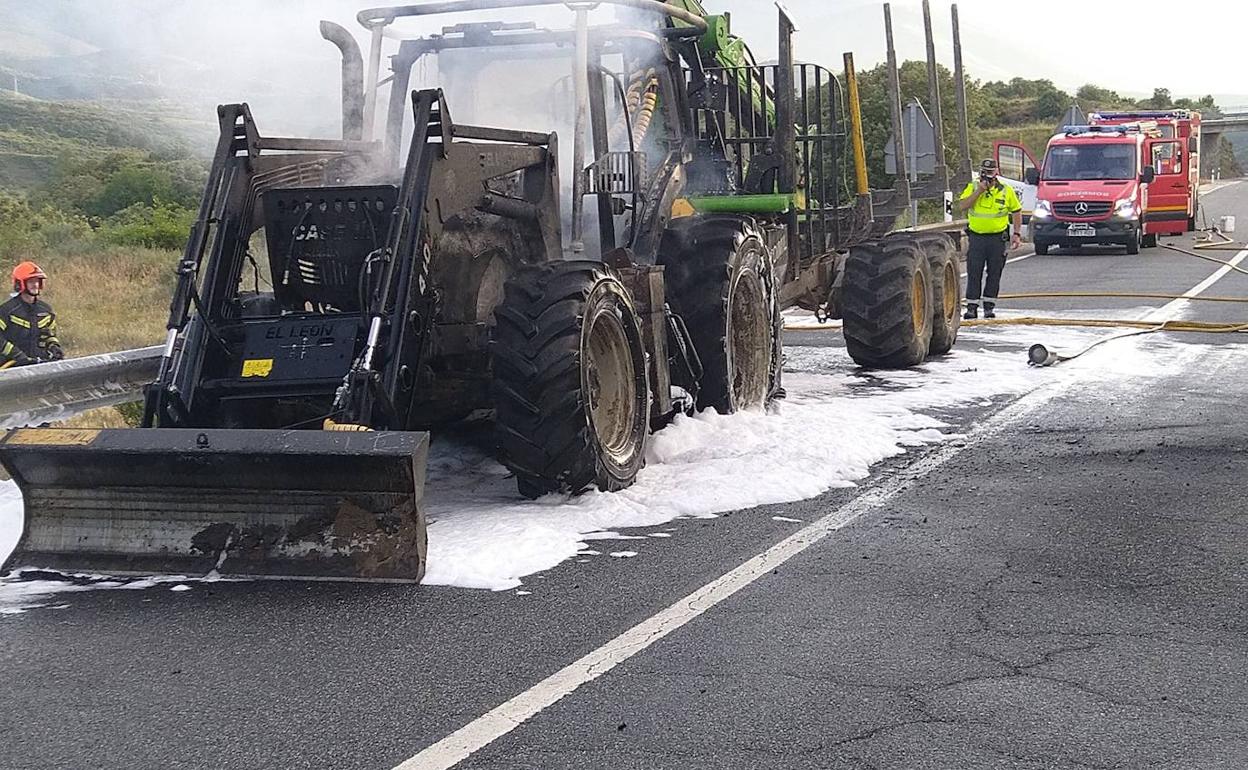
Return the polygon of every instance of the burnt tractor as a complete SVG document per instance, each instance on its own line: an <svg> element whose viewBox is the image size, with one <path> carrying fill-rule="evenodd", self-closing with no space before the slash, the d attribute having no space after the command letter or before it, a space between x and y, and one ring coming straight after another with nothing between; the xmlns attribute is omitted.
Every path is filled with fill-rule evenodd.
<svg viewBox="0 0 1248 770"><path fill-rule="evenodd" d="M842 319L849 352L863 366L906 367L950 350L958 330L958 269L952 241L940 234L880 238L865 178L857 111L832 72L791 61L792 23L779 13L780 62L760 66L723 16L709 15L693 1L602 0L628 14L624 21L591 25L587 6L573 6L571 29L549 30L532 23L459 23L431 36L404 38L397 29L402 19L477 9L554 5L540 0L449 1L360 12L371 39L369 67L348 30L324 21L320 30L342 53L342 139L275 138L261 134L245 103L219 107L220 136L199 214L182 257L158 377L146 388L143 428L105 431L17 430L0 442L0 459L24 492L27 528L7 568L31 566L116 573L170 572L419 581L425 568L425 523L419 506L430 429L476 416L493 416L499 453L523 495L627 488L642 467L647 436L681 412L755 410L781 394L781 310L795 306ZM398 37L387 78L379 70L383 43ZM860 183L852 194L841 181L852 169ZM852 134L854 169L841 167Z"/></svg>

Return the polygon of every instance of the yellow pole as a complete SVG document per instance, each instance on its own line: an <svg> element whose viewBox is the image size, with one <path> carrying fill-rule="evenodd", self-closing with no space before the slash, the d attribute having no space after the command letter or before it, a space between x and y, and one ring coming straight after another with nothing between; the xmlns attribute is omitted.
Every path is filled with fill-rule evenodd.
<svg viewBox="0 0 1248 770"><path fill-rule="evenodd" d="M851 127L851 137L855 170L856 188L857 195L864 196L869 194L869 188L865 156L862 119L860 105L858 87L853 61L853 53L847 52L843 54L848 90L848 96Z"/></svg>

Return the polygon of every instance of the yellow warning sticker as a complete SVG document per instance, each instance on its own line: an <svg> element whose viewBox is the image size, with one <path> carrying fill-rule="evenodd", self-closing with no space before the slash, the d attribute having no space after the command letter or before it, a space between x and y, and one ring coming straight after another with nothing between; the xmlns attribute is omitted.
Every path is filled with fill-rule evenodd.
<svg viewBox="0 0 1248 770"><path fill-rule="evenodd" d="M271 374L273 367L274 359L251 359L243 361L242 372L241 376L245 378L250 377L267 377Z"/></svg>
<svg viewBox="0 0 1248 770"><path fill-rule="evenodd" d="M11 431L5 442L9 444L30 445L68 446L82 446L89 445L101 432L97 429L26 428Z"/></svg>

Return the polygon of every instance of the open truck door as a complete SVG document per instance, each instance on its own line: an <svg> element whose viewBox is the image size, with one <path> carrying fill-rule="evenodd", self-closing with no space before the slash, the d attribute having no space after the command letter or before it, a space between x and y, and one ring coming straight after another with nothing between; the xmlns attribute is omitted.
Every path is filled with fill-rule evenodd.
<svg viewBox="0 0 1248 770"><path fill-rule="evenodd" d="M1188 169L1189 156L1184 141L1180 139L1156 139L1148 142L1144 155L1153 170L1154 179L1148 184L1144 217L1144 232L1146 236L1177 235L1186 232L1189 218L1193 216Z"/></svg>
<svg viewBox="0 0 1248 770"><path fill-rule="evenodd" d="M1001 180L1013 187L1023 207L1023 221L1030 232L1030 218L1036 204L1038 187L1038 180L1028 183L1028 176L1037 177L1039 167L1030 152L1020 144L1010 142L996 141L993 147L994 157L997 163Z"/></svg>

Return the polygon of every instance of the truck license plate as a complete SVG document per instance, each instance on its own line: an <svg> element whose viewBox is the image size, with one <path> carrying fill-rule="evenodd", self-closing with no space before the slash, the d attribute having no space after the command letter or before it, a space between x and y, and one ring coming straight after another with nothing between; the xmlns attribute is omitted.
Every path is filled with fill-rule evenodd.
<svg viewBox="0 0 1248 770"><path fill-rule="evenodd" d="M1095 236L1096 232L1094 227L1090 225L1077 223L1068 225L1068 236L1085 237L1090 237Z"/></svg>

